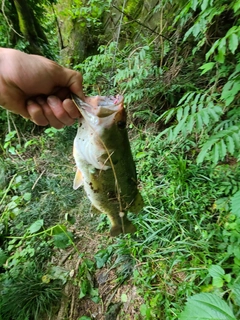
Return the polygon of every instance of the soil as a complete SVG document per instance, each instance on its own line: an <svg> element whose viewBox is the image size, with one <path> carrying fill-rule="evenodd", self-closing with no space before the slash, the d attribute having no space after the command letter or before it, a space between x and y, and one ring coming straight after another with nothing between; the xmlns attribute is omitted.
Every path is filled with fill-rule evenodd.
<svg viewBox="0 0 240 320"><path fill-rule="evenodd" d="M83 258L79 258L79 253L73 248L59 252L55 255L53 263L58 266L69 272L69 279L64 288L64 295L62 299L60 307L57 313L51 320L79 320L83 317L90 317L83 319L104 320L115 320L134 319L141 320L140 311L139 312L140 305L144 303L143 299L137 294L137 289L130 280L122 284L116 282L117 276L116 270L111 268L111 264L100 269L97 269L91 280L94 284L94 288L98 289L100 299L100 303L94 303L89 296L79 299L80 289L79 285L80 281L79 277L77 278L79 268ZM78 242L75 242L79 252L84 253L84 257L94 260L93 256L99 250L99 246L105 246L107 248L109 241L115 241L109 237L108 233L102 234L95 233L90 230L85 230L77 233ZM121 298L123 294L125 299Z"/></svg>

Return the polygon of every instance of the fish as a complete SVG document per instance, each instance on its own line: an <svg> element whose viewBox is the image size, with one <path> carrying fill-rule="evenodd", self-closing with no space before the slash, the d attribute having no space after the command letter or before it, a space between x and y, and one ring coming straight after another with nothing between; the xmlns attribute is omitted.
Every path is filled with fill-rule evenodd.
<svg viewBox="0 0 240 320"><path fill-rule="evenodd" d="M137 229L128 218L126 213L131 212L137 214L143 207L143 199L138 189L138 185L136 169L131 150L126 126L127 116L123 101L123 96L119 95L113 96L104 96L86 97L84 102L76 95L72 93L72 99L82 116L79 120L79 124L77 134L74 140L73 153L77 169L73 184L75 190L82 186L93 207L99 212L107 214L111 224L110 235L117 236L122 233L134 233Z"/></svg>

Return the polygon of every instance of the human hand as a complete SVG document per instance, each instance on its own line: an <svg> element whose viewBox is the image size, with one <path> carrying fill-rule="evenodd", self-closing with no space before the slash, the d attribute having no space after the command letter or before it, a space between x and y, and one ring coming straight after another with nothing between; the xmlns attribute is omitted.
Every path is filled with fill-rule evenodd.
<svg viewBox="0 0 240 320"><path fill-rule="evenodd" d="M85 99L82 89L82 77L80 73L63 67L52 61L41 56L28 54L12 49L0 48L0 105L9 110L31 120L37 124L43 126L49 124L58 129L62 128L65 125L69 125L73 124L75 119L80 117L80 113L70 98L70 92L73 92L83 100Z"/></svg>

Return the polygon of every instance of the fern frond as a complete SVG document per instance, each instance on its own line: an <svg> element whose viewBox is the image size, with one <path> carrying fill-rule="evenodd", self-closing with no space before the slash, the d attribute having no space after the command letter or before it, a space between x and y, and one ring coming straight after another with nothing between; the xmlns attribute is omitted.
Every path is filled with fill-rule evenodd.
<svg viewBox="0 0 240 320"><path fill-rule="evenodd" d="M231 209L232 213L239 217L240 217L240 189L239 191L235 193L233 197L231 199Z"/></svg>
<svg viewBox="0 0 240 320"><path fill-rule="evenodd" d="M233 126L228 129L224 130L223 130L213 135L204 143L200 153L199 154L197 158L197 163L199 164L203 162L207 155L210 155L210 159L213 163L217 163L219 160L223 160L225 156L229 153L232 155L237 151L235 150L239 150L240 130L240 126Z"/></svg>

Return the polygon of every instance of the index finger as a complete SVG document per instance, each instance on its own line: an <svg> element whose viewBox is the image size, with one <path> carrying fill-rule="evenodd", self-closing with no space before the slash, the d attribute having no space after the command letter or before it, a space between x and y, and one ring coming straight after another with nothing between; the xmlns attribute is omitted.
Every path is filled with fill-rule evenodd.
<svg viewBox="0 0 240 320"><path fill-rule="evenodd" d="M81 73L76 71L64 68L65 77L61 76L61 80L64 82L59 84L64 87L68 87L70 90L72 92L77 95L84 101L85 99L85 97L83 93L82 84L83 79Z"/></svg>

